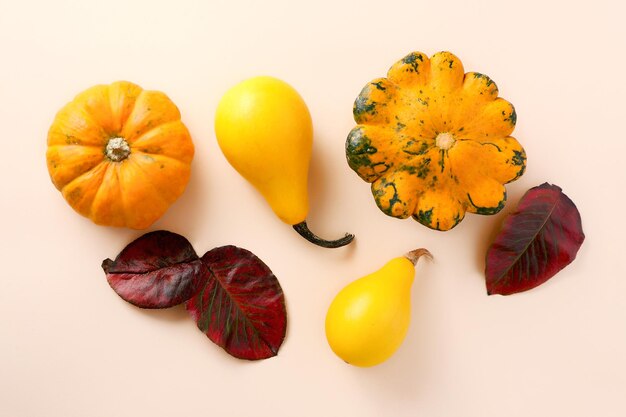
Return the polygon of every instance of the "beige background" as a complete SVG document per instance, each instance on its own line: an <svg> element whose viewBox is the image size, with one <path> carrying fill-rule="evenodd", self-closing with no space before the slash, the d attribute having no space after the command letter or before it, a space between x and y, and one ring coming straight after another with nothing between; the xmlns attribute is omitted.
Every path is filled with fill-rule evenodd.
<svg viewBox="0 0 626 417"><path fill-rule="evenodd" d="M625 57L624 3L620 1L378 1L323 2L267 1L21 1L0 0L1 241L0 322L0 417L209 416L509 416L626 416L626 288L624 256ZM219 245L235 244L256 252L278 275L288 299L289 326L286 340L277 358L252 364L232 359L200 333L182 307L164 311L142 311L122 301L108 286L99 264L142 233L96 226L72 211L49 181L44 159L46 133L55 111L87 86L123 79L166 92L180 108L197 146L192 178L185 194L151 230L167 229L186 235L200 253ZM363 85L413 49L430 54L446 49L458 54L467 69L488 73L519 112L515 135L528 151L528 173L508 188L510 199L503 213L492 217L470 216L448 234L431 231L412 221L387 218L376 208L368 188L345 164L344 139L353 125L350 106ZM224 90L244 78L261 74L277 75L295 86L309 104L316 131L310 182L310 226L321 235L333 238L347 231L357 233L357 244L341 250L322 250L307 243L273 216L265 202L234 171L219 152L213 132L214 109ZM508 298L486 296L483 275L485 250L507 211L511 211L525 190L546 181L560 185L579 207L587 237L576 261L545 286ZM419 265L413 295L412 325L405 343L392 359L375 369L357 369L340 362L327 347L322 325L327 305L341 287L411 248L427 246L436 257L435 263Z"/></svg>

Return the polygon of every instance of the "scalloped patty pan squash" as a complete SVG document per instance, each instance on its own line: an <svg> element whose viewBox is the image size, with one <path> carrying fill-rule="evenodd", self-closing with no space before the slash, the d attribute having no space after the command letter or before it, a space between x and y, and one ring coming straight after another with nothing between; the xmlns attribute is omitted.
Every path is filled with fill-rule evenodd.
<svg viewBox="0 0 626 417"><path fill-rule="evenodd" d="M516 113L512 104L499 97L497 85L488 76L474 72L465 73L461 61L450 52L438 52L429 59L424 53L413 52L394 64L389 70L386 78L375 79L365 86L354 103L353 116L358 125L351 130L346 142L346 153L349 166L364 180L372 184L371 189L378 207L387 215L399 218L411 217L429 228L445 231L455 227L464 217L465 213L494 214L502 209L506 200L505 184L515 180L524 173L526 162L525 150L511 135L516 123Z"/></svg>

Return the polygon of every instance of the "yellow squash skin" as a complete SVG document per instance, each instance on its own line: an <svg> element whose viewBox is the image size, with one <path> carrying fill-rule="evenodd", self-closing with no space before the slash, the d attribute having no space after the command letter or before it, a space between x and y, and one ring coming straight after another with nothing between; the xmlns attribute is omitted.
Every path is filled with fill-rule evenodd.
<svg viewBox="0 0 626 417"><path fill-rule="evenodd" d="M361 367L369 367L382 363L392 356L402 343L407 333L410 322L411 299L410 294L415 272L414 262L422 255L430 256L427 250L421 249L413 252L418 254L411 260L404 256L392 259L379 270L355 281L343 288L335 297L328 310L325 323L326 336L329 344L334 353L349 364Z"/></svg>
<svg viewBox="0 0 626 417"><path fill-rule="evenodd" d="M190 176L194 147L190 134L182 122L179 110L165 94L157 91L148 91L130 82L121 81L106 85L97 85L81 93L58 112L49 130L46 156L48 170L53 183L74 210L98 224L139 229L147 228L165 213L169 206L183 193Z"/></svg>
<svg viewBox="0 0 626 417"><path fill-rule="evenodd" d="M295 225L304 221L309 209L307 189L309 164L311 156L313 133L312 120L306 104L296 90L286 83L273 77L261 76L246 80L233 87L223 96L216 111L215 130L219 146L231 165L264 196L277 216L284 222L290 225Z"/></svg>
<svg viewBox="0 0 626 417"><path fill-rule="evenodd" d="M473 72L465 73L460 59L448 52L435 53L430 59L423 53L413 52L394 64L388 72L387 77L374 80L365 86L356 100L353 109L354 118L358 125L350 133L346 142L346 153L349 166L364 180L372 184L371 189L378 207L387 215L399 218L411 217L430 228L443 231L451 229L463 219L466 212L482 214L495 214L503 208L506 200L506 191L503 184L513 181L523 174L526 164L526 153L517 140L510 136L514 129L517 117L513 105L499 96L496 84L487 76Z"/></svg>

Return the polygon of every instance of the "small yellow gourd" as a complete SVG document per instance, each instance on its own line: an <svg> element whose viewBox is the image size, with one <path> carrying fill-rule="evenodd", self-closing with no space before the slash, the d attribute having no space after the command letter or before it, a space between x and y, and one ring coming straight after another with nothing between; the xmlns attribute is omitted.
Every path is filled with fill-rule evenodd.
<svg viewBox="0 0 626 417"><path fill-rule="evenodd" d="M414 279L416 262L421 256L432 257L426 249L417 249L401 257L394 258L377 271L351 283L341 290L333 300L328 310L325 323L326 336L329 344L334 353L346 362L355 366L366 367L377 365L390 358L403 342L410 324L410 291Z"/></svg>
<svg viewBox="0 0 626 417"><path fill-rule="evenodd" d="M474 72L465 73L460 59L448 52L435 53L430 59L423 53L413 52L394 64L389 70L386 78L375 79L364 87L353 106L354 118L358 125L350 132L346 142L346 153L349 166L364 180L372 184L371 190L378 207L387 215L399 218L411 217L432 229L449 230L458 224L467 212L482 214L495 214L503 208L506 200L506 191L503 184L513 181L523 174L526 164L526 153L517 140L510 136L514 129L517 118L513 105L498 96L497 86L488 76Z"/></svg>
<svg viewBox="0 0 626 417"><path fill-rule="evenodd" d="M313 243L326 247L339 247L350 243L354 236L347 234L344 238L333 241L324 240L312 234L307 227L306 218L309 209L308 194L308 174L312 148L313 128L310 113L304 101L293 87L281 80L266 76L248 79L231 88L220 100L216 113L215 130L218 143L226 158L233 167L262 194L276 215L284 222L292 226L303 236Z"/></svg>

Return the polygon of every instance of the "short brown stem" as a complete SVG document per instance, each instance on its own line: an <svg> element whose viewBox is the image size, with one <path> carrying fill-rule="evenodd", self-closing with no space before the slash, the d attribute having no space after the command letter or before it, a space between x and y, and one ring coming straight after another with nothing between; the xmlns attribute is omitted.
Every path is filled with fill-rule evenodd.
<svg viewBox="0 0 626 417"><path fill-rule="evenodd" d="M433 258L432 254L426 249L424 248L420 248L411 251L403 255L413 263L413 265L416 265L417 261L422 257L424 257L429 260L432 260Z"/></svg>

